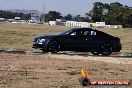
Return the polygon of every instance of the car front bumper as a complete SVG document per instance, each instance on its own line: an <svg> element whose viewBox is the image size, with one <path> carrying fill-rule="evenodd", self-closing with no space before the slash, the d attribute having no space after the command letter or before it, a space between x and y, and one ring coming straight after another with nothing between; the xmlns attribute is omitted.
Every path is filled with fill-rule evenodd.
<svg viewBox="0 0 132 88"><path fill-rule="evenodd" d="M35 44L37 43L33 44L32 48L36 48L34 49L40 48L41 50L42 46L41 44Z"/></svg>

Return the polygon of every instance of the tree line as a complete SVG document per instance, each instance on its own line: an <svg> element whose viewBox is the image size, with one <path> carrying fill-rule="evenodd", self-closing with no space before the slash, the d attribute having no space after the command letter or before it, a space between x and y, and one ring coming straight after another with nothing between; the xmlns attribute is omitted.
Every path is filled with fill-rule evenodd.
<svg viewBox="0 0 132 88"><path fill-rule="evenodd" d="M46 13L46 21L58 19L71 20L76 21L91 22L105 22L106 24L113 25L123 25L123 27L132 27L132 7L128 7L127 5L124 5L118 2L110 3L106 3L96 2L92 4L94 5L92 9L92 10L87 13L85 13L85 17L81 17L80 15L73 16L70 14L65 15L67 16L61 16L61 13L54 11L49 11L47 15Z"/></svg>
<svg viewBox="0 0 132 88"><path fill-rule="evenodd" d="M31 19L31 14L18 13L7 11L0 10L0 18L10 19L14 19L15 17L19 17L24 20L28 20Z"/></svg>
<svg viewBox="0 0 132 88"><path fill-rule="evenodd" d="M86 15L83 17L80 15L73 16L70 14L68 14L64 16L62 16L60 12L54 11L50 11L46 14L43 16L45 16L45 20L46 22L51 21L53 21L57 19L70 20L74 21L89 22L105 22L106 24L113 25L123 25L123 27L132 27L132 7L128 7L127 5L124 5L118 2L111 3L107 3L96 2L92 4L94 5L93 6L92 10L84 14ZM31 14L16 13L7 11L4 11L0 10L0 17L8 19L11 19L18 16L19 17L21 17L21 19L28 20L31 18Z"/></svg>
<svg viewBox="0 0 132 88"><path fill-rule="evenodd" d="M85 22L89 22L89 19L85 17L83 17L80 15L73 16L70 14L65 15L67 16L62 16L60 12L54 11L49 11L45 16L46 19L45 20L46 22L51 21L53 21L57 19L67 20L72 21L78 21Z"/></svg>
<svg viewBox="0 0 132 88"><path fill-rule="evenodd" d="M122 5L121 3L117 2L112 3L108 4L107 3L95 2L94 5L93 9L88 13L88 17L89 15L92 19L91 18L92 22L102 21L107 23L105 24L116 25L123 25L125 27L132 27L132 7L128 7L127 5Z"/></svg>

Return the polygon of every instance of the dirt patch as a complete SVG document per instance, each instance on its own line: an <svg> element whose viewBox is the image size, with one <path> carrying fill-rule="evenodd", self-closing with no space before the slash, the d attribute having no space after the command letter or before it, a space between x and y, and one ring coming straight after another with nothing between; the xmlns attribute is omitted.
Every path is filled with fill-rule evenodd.
<svg viewBox="0 0 132 88"><path fill-rule="evenodd" d="M99 61L109 63L122 64L132 64L132 56L131 58L127 57L119 56L111 56L107 57L101 56L97 56L89 55L85 56L73 55L72 56L66 55L60 54L62 55L53 55L50 57L54 58L67 59L81 60L83 60L88 61L86 60Z"/></svg>
<svg viewBox="0 0 132 88"><path fill-rule="evenodd" d="M115 60L111 63L104 61L106 60L113 59L115 58L107 57L101 57L103 58L89 56L85 57L81 56L58 55L45 54L43 55L35 55L11 54L1 53L0 56L0 88L82 88L79 84L78 78L81 77L81 69L82 67L89 71L90 71L91 76L89 77L92 79L128 79L132 80L132 65L131 60L125 60L124 63L112 63L117 61ZM118 86L114 86L110 87L109 85L109 88L118 88ZM124 86L120 88L123 88L132 87L132 86ZM99 87L101 88L105 88L108 86L102 86L104 87ZM99 58L99 60L95 60L93 59L98 59ZM127 63L125 61L126 61L129 63L125 64ZM119 61L121 60L119 59L118 59Z"/></svg>

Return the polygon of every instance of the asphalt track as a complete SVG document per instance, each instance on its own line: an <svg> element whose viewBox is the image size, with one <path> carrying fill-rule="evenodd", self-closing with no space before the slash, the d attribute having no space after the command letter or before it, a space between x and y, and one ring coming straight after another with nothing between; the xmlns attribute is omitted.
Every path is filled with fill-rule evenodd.
<svg viewBox="0 0 132 88"><path fill-rule="evenodd" d="M67 51L62 51L64 52L60 52L56 54L52 54L55 55L67 55L72 56L76 55L79 56L83 56L88 57L86 56L97 57L109 57L122 58L131 58L132 60L132 53L122 54L124 53L116 52L112 53L110 56L106 56L98 55L92 55L91 53L85 52L81 52ZM21 54L34 55L39 55L50 54L52 53L44 53L40 51L33 51L19 50L0 50L0 53L4 53L15 54Z"/></svg>

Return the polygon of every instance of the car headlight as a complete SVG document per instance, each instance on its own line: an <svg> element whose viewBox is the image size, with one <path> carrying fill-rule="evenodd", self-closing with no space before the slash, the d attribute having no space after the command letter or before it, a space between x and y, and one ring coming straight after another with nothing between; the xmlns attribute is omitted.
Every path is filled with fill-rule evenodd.
<svg viewBox="0 0 132 88"><path fill-rule="evenodd" d="M39 42L42 43L46 40L44 39L40 39Z"/></svg>

